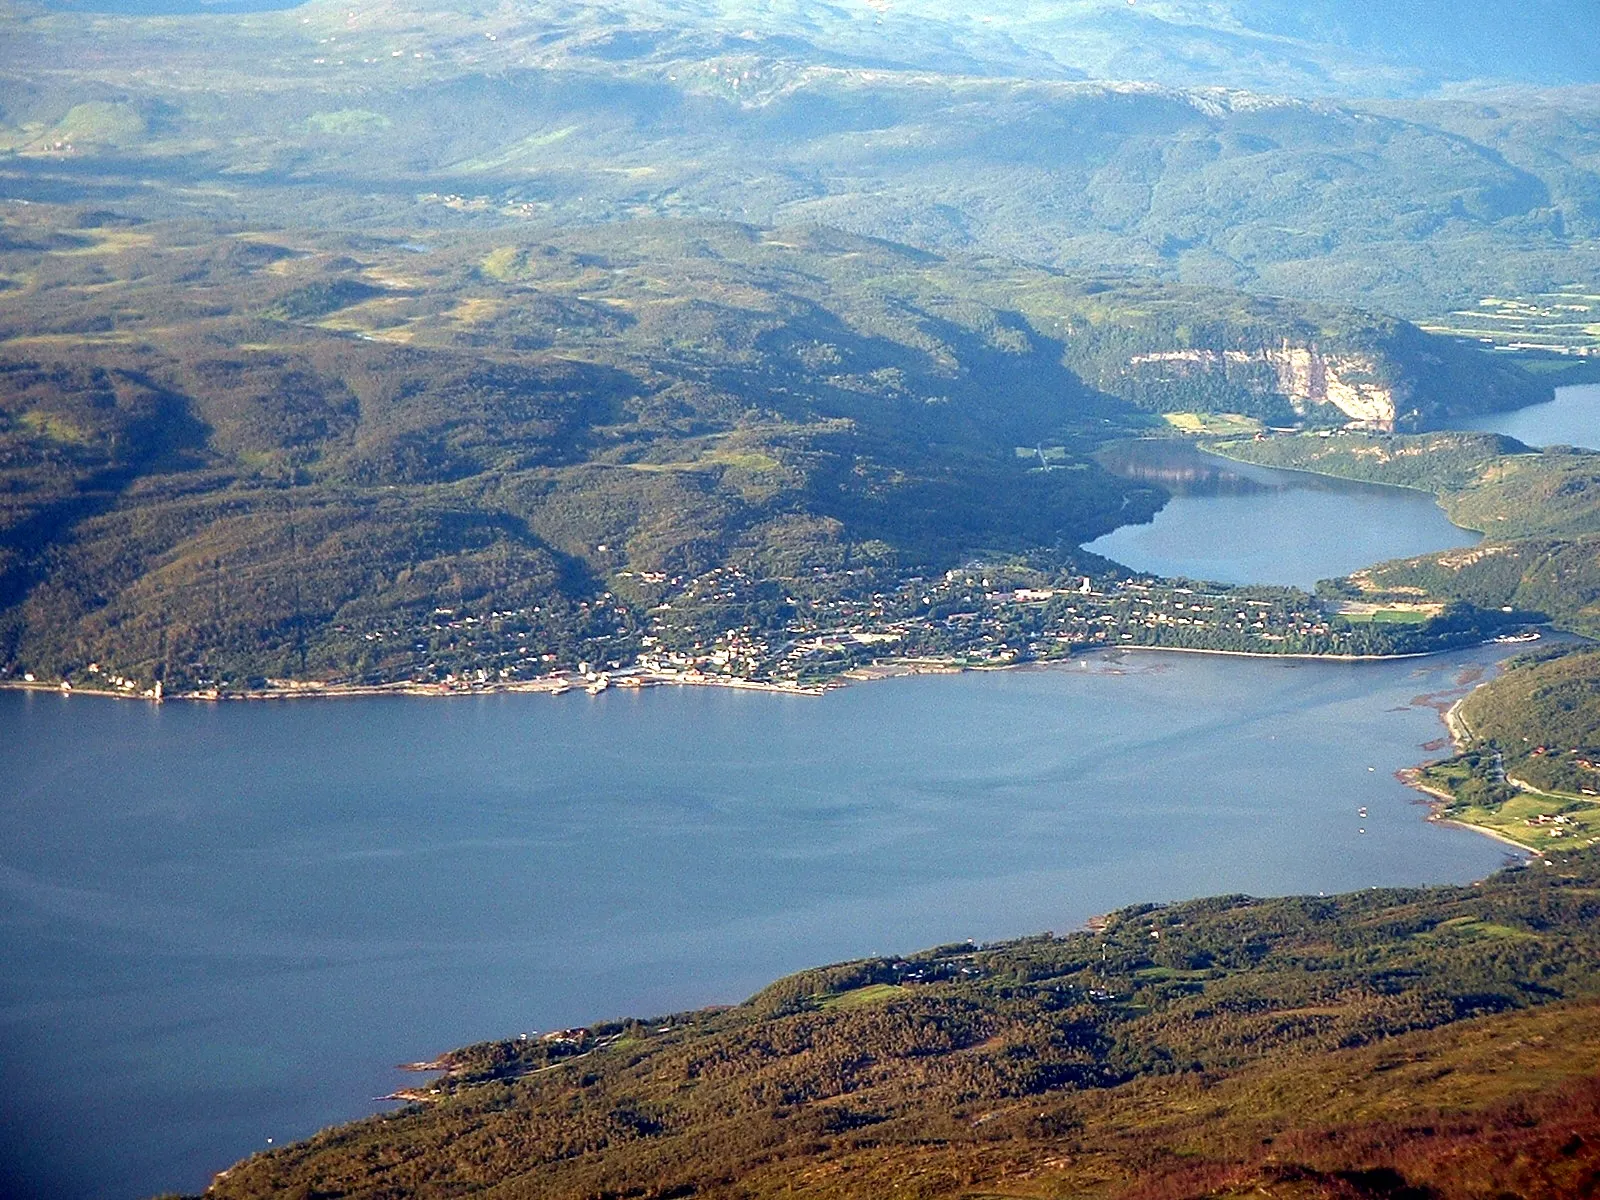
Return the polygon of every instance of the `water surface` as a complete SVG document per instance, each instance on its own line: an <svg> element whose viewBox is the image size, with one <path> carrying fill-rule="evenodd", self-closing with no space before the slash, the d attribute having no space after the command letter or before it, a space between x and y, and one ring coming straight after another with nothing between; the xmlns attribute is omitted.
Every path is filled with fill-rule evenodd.
<svg viewBox="0 0 1600 1200"><path fill-rule="evenodd" d="M1452 423L1451 427L1499 433L1516 438L1530 446L1539 447L1555 444L1600 450L1600 384L1555 388L1555 398L1548 402L1509 412L1490 414Z"/></svg>
<svg viewBox="0 0 1600 1200"><path fill-rule="evenodd" d="M786 971L869 953L1070 928L1120 904L1227 892L1288 893L1476 879L1504 861L1504 847L1464 830L1434 826L1391 772L1428 756L1444 733L1433 705L1469 687L1507 648L1487 647L1419 661L1351 665L1150 653L1093 656L1055 669L915 678L854 687L819 700L718 690L166 706L0 691L0 1183L0 1194L124 1197L203 1187L210 1174L249 1152L373 1110L373 1098L407 1081L390 1068L473 1040L740 999ZM1224 580L1307 584L1386 557L1470 543L1424 496L1221 462L1172 443L1120 463L1178 493L1155 522L1094 542L1093 549L1145 569Z"/></svg>
<svg viewBox="0 0 1600 1200"><path fill-rule="evenodd" d="M372 1111L372 1099L405 1082L389 1067L481 1038L739 1000L783 972L856 955L1070 928L1117 905L1222 892L1284 893L1478 878L1503 861L1503 847L1465 831L1433 826L1391 772L1419 760L1443 726L1419 697L1463 684L1493 653L1381 664L1293 663L1168 654L1099 656L1056 669L914 678L855 687L818 699L700 689L575 695L153 706L78 696L0 693L0 1055L0 1154L13 1194L125 1196L201 1188L213 1171L258 1148Z"/></svg>
<svg viewBox="0 0 1600 1200"><path fill-rule="evenodd" d="M1430 494L1239 463L1202 452L1191 443L1171 438L1119 443L1100 453L1101 462L1119 476L1158 483L1173 495L1150 523L1124 526L1086 545L1087 549L1135 569L1161 575L1236 584L1265 583L1312 589L1318 580L1341 576L1376 562L1475 544L1479 535L1452 525Z"/></svg>

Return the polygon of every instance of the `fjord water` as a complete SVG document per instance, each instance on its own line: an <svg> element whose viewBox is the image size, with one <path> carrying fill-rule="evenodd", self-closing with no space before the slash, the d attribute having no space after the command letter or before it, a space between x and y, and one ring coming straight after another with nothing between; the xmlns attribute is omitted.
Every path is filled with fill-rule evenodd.
<svg viewBox="0 0 1600 1200"><path fill-rule="evenodd" d="M853 687L820 699L694 688L578 695L153 706L78 696L0 693L0 954L0 1052L7 1194L125 1196L203 1187L210 1173L247 1153L374 1110L372 1099L408 1082L390 1067L478 1039L740 999L783 972L845 957L1072 927L1119 904L1226 892L1279 893L1474 879L1502 862L1503 847L1466 831L1433 825L1391 773L1420 759L1443 730L1433 703L1477 678L1504 646L1425 660L1348 664L1132 653L1095 656L1053 669L910 678Z"/></svg>
<svg viewBox="0 0 1600 1200"><path fill-rule="evenodd" d="M1346 664L1127 653L1041 670L898 679L811 698L699 689L577 695L152 706L82 697L0 692L0 1064L0 1192L118 1197L203 1187L210 1173L250 1152L374 1110L373 1098L412 1081L391 1067L478 1039L739 999L784 972L839 958L1070 927L1120 904L1232 891L1279 893L1478 878L1503 861L1504 848L1468 831L1433 825L1391 773L1420 760L1443 731L1433 704L1471 684L1504 647L1415 661ZM1177 443L1142 444L1114 468L1160 481L1178 496L1154 525L1121 530L1092 547L1143 569L1240 582L1308 583L1378 559L1469 542L1424 496L1224 463Z"/></svg>
<svg viewBox="0 0 1600 1200"><path fill-rule="evenodd" d="M1149 523L1122 526L1085 547L1132 568L1165 576L1230 583L1291 585L1310 590L1321 579L1342 576L1375 562L1475 544L1479 535L1452 525L1431 495L1418 491L1370 485L1235 462L1199 451L1192 443L1171 438L1118 443L1099 454L1100 461L1116 475L1159 484L1173 496Z"/></svg>

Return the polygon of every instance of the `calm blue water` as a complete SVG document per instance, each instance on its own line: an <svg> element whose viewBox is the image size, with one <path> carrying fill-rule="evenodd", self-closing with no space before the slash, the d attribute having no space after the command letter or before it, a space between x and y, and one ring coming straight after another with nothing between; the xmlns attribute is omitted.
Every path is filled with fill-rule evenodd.
<svg viewBox="0 0 1600 1200"><path fill-rule="evenodd" d="M0 691L0 1195L117 1197L202 1188L212 1173L250 1152L374 1110L373 1098L408 1082L391 1067L485 1037L738 1000L783 973L822 962L947 942L1067 929L1120 904L1224 892L1286 893L1479 878L1503 861L1503 847L1465 831L1434 826L1392 773L1425 757L1444 730L1427 698L1469 687L1504 647L1386 664L1295 663L1162 654L1100 656L1047 670L926 677L862 685L818 699L695 689L582 695L157 706ZM1105 538L1093 547L1137 566L1225 580L1305 582L1380 558L1467 542L1424 497L1169 456L1124 463L1175 488L1182 554L1158 565Z"/></svg>
<svg viewBox="0 0 1600 1200"><path fill-rule="evenodd" d="M1369 485L1234 462L1201 452L1191 443L1174 439L1121 443L1100 454L1103 464L1119 475L1156 482L1172 493L1172 499L1146 524L1124 526L1087 545L1087 549L1139 570L1162 575L1237 584L1267 583L1312 589L1318 580L1341 576L1375 562L1475 544L1480 536L1452 525L1431 495L1416 491Z"/></svg>
<svg viewBox="0 0 1600 1200"><path fill-rule="evenodd" d="M819 699L689 689L585 696L154 706L85 697L0 693L0 953L1 1126L12 1194L123 1196L203 1186L212 1172L253 1150L362 1113L403 1080L389 1067L476 1039L739 999L789 970L861 954L1071 927L1119 904L1220 892L1280 893L1478 878L1503 861L1497 843L1432 824L1392 775L1443 732L1435 711L1412 701L1467 681L1487 652L1426 661L1354 666L1135 653L1048 670L907 679L859 686Z"/></svg>
<svg viewBox="0 0 1600 1200"><path fill-rule="evenodd" d="M1553 401L1506 413L1499 413L1453 423L1454 428L1480 430L1505 434L1534 447L1556 444L1600 450L1600 384L1557 388Z"/></svg>

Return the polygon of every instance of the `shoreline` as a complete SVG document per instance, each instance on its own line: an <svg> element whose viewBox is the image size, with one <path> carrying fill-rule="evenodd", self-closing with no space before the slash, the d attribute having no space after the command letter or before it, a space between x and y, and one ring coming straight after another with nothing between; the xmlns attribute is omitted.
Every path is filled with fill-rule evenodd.
<svg viewBox="0 0 1600 1200"><path fill-rule="evenodd" d="M592 681L580 677L552 676L528 680L454 684L407 681L382 684L355 684L306 682L241 692L222 692L215 689L166 693L159 697L128 691L75 685L66 689L58 683L0 680L0 689L66 696L87 696L156 704L171 702L228 703L237 702L403 696L425 698L460 697L506 694L563 694L586 689ZM717 687L816 697L843 685L833 683L806 685L717 676L619 672L611 676L605 690L637 691L662 686Z"/></svg>
<svg viewBox="0 0 1600 1200"><path fill-rule="evenodd" d="M1475 646L1389 655L1347 655L1261 652L1141 645L1101 646L1060 658L1015 663L973 664L934 659L906 659L875 662L848 670L819 685L801 685L695 673L617 672L601 690L639 691L662 686L723 688L795 696L818 697L853 684L924 675L950 675L970 672L1060 668L1074 661L1129 651L1203 655L1248 659L1355 664L1430 658ZM386 697L398 696L428 698L523 694L561 695L588 687L592 681L565 673L530 680L471 683L462 685L407 682L374 685L303 683L239 693L210 691L170 693L159 697L134 692L16 680L0 680L0 690L131 700L158 705L170 701L208 703ZM1471 830L1530 856L1543 858L1543 852L1483 826L1441 815L1454 796L1420 782L1420 766L1403 768L1395 776L1405 786L1428 797L1430 821ZM1461 752L1471 738L1459 711L1467 696L1463 695L1439 715L1456 753ZM1468 691L1468 696L1489 680L1482 680ZM1487 638L1475 647L1495 644Z"/></svg>
<svg viewBox="0 0 1600 1200"><path fill-rule="evenodd" d="M1078 654L1021 662L977 664L935 659L907 659L879 661L848 669L820 684L799 684L695 673L674 674L623 669L611 674L606 690L638 691L661 686L714 687L818 698L850 684L930 674L952 674L1052 667L1095 655L1134 651L1204 655L1251 659L1341 663L1387 662L1426 658L1475 647L1467 646L1385 655L1282 653L1135 644L1097 646ZM309 681L241 692L223 692L216 689L168 692L158 697L141 692L36 681L0 679L0 689L68 696L80 695L157 704L174 701L210 703L401 696L428 698L513 694L558 694L587 688L591 680L564 674L527 680L453 684L410 681L375 684L328 683ZM1474 645L1492 645L1492 638Z"/></svg>
<svg viewBox="0 0 1600 1200"><path fill-rule="evenodd" d="M1444 806L1454 802L1455 797L1448 792L1422 782L1420 776L1421 768L1403 768L1395 775L1406 787L1430 797L1428 821L1441 825L1450 825L1488 837L1531 857L1544 858L1544 850L1526 845L1490 828L1443 815Z"/></svg>
<svg viewBox="0 0 1600 1200"><path fill-rule="evenodd" d="M1544 860L1544 850L1520 842L1492 828L1443 815L1445 808L1457 800L1449 791L1423 783L1421 773L1425 763L1418 766L1406 768L1396 773L1397 779L1407 787L1429 798L1426 802L1430 810L1427 820L1437 824L1455 826L1492 839L1529 857ZM1466 699L1492 680L1485 678L1472 685L1466 694L1454 701L1440 716L1451 742L1452 749L1457 753L1465 752L1471 736L1460 711Z"/></svg>
<svg viewBox="0 0 1600 1200"><path fill-rule="evenodd" d="M1445 494L1421 485L1373 481L1302 466L1298 467L1261 463L1225 453L1216 448L1216 444L1202 442L1199 447L1201 451L1228 462L1262 469L1336 480L1367 487L1391 489L1430 496L1452 526L1464 532L1477 535L1481 541L1489 539L1489 531L1458 524L1452 517L1443 502ZM1450 430L1428 430L1421 433L1446 432L1459 432Z"/></svg>
<svg viewBox="0 0 1600 1200"><path fill-rule="evenodd" d="M1543 850L1525 845L1489 828L1434 813L1427 820L1440 825L1450 825L1488 837L1529 857L1544 860L1546 855Z"/></svg>
<svg viewBox="0 0 1600 1200"><path fill-rule="evenodd" d="M659 686L714 687L818 698L851 684L927 675L951 675L969 672L1059 668L1074 661L1131 651L1353 664L1429 658L1470 647L1389 655L1326 655L1138 645L1106 646L1060 658L1016 663L976 665L936 659L905 659L871 663L845 671L823 684L807 686L692 673L674 674L643 672L610 676L606 688L634 692ZM60 695L82 695L159 704L168 700L206 703L399 696L429 698L521 694L561 695L586 687L590 681L563 673L533 680L456 685L409 682L374 685L325 684L311 683L242 693L180 692L157 698L132 692L14 680L0 680L0 688ZM1421 765L1397 770L1396 777L1405 786L1428 797L1429 821L1470 830L1532 857L1543 858L1543 851L1516 841L1488 827L1441 815L1454 796L1420 782ZM1471 738L1459 711L1467 696L1489 681L1485 678L1439 714L1456 753L1461 752ZM1493 639L1485 639L1475 647L1494 645Z"/></svg>
<svg viewBox="0 0 1600 1200"><path fill-rule="evenodd" d="M1259 651L1241 651L1200 648L1136 645L1102 647L1106 651L1136 651L1198 654L1257 659L1277 659L1301 661L1320 661L1346 663L1359 662L1387 662L1430 657L1474 647L1461 646L1444 649L1385 655L1316 654L1299 652L1289 653L1278 653ZM1478 646L1493 644L1491 639L1474 644Z"/></svg>
<svg viewBox="0 0 1600 1200"><path fill-rule="evenodd" d="M1466 694L1453 702L1441 716L1453 745L1457 752L1463 752L1470 741L1471 735L1460 712L1462 706L1467 697L1488 681L1483 679Z"/></svg>

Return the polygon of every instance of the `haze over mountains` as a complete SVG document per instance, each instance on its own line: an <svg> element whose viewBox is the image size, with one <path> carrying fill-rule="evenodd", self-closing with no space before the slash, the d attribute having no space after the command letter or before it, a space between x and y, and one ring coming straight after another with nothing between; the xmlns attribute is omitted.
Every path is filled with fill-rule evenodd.
<svg viewBox="0 0 1600 1200"><path fill-rule="evenodd" d="M985 75L1148 80L1174 85L1245 87L1303 95L1417 95L1462 84L1520 83L1554 85L1593 82L1600 63L1592 39L1572 36L1594 13L1582 0L1542 0L1512 7L1483 0L1402 0L1380 5L1280 0L1140 0L1125 4L1120 0L989 0L961 5L942 0L821 3L666 2L609 6L610 24L760 34L786 39L791 50L860 65L931 69ZM296 8L279 0L58 0L53 9L115 13L232 12ZM551 6L552 14L572 13L572 6Z"/></svg>
<svg viewBox="0 0 1600 1200"><path fill-rule="evenodd" d="M15 195L100 197L150 213L394 226L591 223L646 216L727 218L763 224L821 223L934 249L976 249L1056 266L1132 272L1261 292L1369 304L1421 318L1492 295L1535 293L1591 276L1600 264L1600 166L1593 40L1570 36L1591 15L1583 3L1528 5L1508 14L1475 5L1110 4L946 6L930 4L649 4L309 4L288 12L130 25L108 18L16 15L0 64L0 146Z"/></svg>

